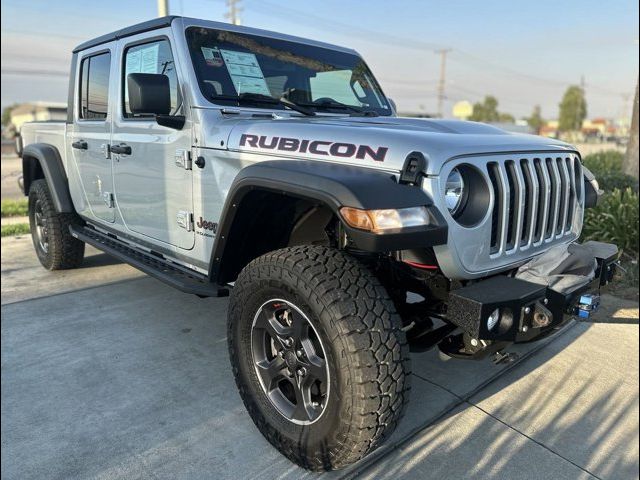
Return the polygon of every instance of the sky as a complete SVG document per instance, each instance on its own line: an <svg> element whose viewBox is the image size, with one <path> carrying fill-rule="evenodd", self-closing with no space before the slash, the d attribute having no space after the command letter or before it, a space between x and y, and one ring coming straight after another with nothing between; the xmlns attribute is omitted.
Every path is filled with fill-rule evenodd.
<svg viewBox="0 0 640 480"><path fill-rule="evenodd" d="M434 113L437 109L437 93L440 70L440 49L452 49L447 55L444 115L450 117L454 103L464 100L475 102L487 95L494 95L499 101L499 110L520 118L529 115L535 105L540 105L544 118L556 118L561 97L567 86L584 81L589 117L629 118L638 75L638 0L540 0L534 1L482 0L349 0L240 0L242 24L314 39L354 48L364 57L388 96L395 100L400 111ZM57 0L1 0L1 103L3 107L14 102L39 101L65 102L71 49L83 41L157 16L157 0ZM169 0L170 14L225 21L226 0Z"/></svg>

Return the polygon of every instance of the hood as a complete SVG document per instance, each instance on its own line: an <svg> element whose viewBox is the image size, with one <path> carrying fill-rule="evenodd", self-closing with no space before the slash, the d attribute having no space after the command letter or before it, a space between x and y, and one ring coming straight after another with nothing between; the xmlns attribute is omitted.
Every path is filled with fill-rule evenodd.
<svg viewBox="0 0 640 480"><path fill-rule="evenodd" d="M563 142L532 135L510 133L498 128L481 123L449 120L394 117L357 117L327 116L305 117L292 116L274 117L265 115L249 117L242 115L226 116L222 123L227 128L221 128L220 117L207 123L205 115L203 126L210 125L216 129L207 135L208 127L204 128L203 147L220 148L221 136L226 136L226 148L232 151L258 153L280 158L290 158L336 162L392 171L400 171L408 154L415 151L421 152L427 159L427 174L436 176L447 159L464 155L515 152L550 151L576 151L573 147Z"/></svg>

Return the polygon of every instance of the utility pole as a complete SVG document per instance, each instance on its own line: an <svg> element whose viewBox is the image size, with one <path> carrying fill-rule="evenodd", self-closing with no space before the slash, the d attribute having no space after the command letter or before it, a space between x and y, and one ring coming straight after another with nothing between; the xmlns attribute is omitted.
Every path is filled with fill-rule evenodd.
<svg viewBox="0 0 640 480"><path fill-rule="evenodd" d="M631 126L624 164L624 172L632 176L637 180L639 176L639 97L638 84L637 82L635 93L635 99L633 104Z"/></svg>
<svg viewBox="0 0 640 480"><path fill-rule="evenodd" d="M167 16L169 11L168 0L157 0L158 16L158 17L162 17Z"/></svg>
<svg viewBox="0 0 640 480"><path fill-rule="evenodd" d="M226 0L226 4L228 9L227 13L225 14L225 18L228 18L232 24L237 25L241 24L239 13L243 10L239 5L241 0Z"/></svg>
<svg viewBox="0 0 640 480"><path fill-rule="evenodd" d="M580 89L582 93L582 97L584 102L586 102L586 95L585 90L586 84L584 75L581 75L580 82ZM576 124L578 127L578 132L582 132L582 122L580 121L581 111L580 105L576 109L576 113L577 117L576 120Z"/></svg>
<svg viewBox="0 0 640 480"><path fill-rule="evenodd" d="M444 109L445 91L445 86L446 64L446 56L452 49L441 49L434 52L441 56L440 69L440 77L438 87L438 95L437 99L438 101L437 112L439 117L441 118L444 116L443 107Z"/></svg>

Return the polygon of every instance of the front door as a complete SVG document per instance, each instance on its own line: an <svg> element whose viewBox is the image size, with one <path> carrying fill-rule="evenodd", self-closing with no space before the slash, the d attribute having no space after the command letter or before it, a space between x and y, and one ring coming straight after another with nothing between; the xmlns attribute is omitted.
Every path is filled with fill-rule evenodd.
<svg viewBox="0 0 640 480"><path fill-rule="evenodd" d="M120 77L120 104L114 112L114 129L112 137L112 150L117 207L128 230L151 241L184 249L193 249L195 238L193 225L192 174L189 163L191 144L190 129L177 130L158 125L153 116L132 114L128 104L127 75L131 73L144 73L163 74L169 77L171 91L172 109L171 114L186 114L180 93L178 69L173 57L169 39L164 37L159 39L138 41L134 38L121 41L123 59L119 63L122 70Z"/></svg>
<svg viewBox="0 0 640 480"><path fill-rule="evenodd" d="M108 152L111 134L111 118L109 107L110 98L109 91L112 54L110 48L102 46L95 52L86 53L80 60L78 71L77 99L78 107L74 115L76 119L67 137L71 145L70 151L80 177L89 212L80 207L86 215L108 222L114 222L115 216L112 165Z"/></svg>

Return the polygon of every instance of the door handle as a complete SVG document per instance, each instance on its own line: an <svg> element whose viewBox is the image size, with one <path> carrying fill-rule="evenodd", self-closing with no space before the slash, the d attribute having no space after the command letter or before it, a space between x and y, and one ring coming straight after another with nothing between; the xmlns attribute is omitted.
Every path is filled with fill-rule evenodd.
<svg viewBox="0 0 640 480"><path fill-rule="evenodd" d="M112 153L124 155L131 155L132 151L131 147L123 143L115 145L111 145L110 150Z"/></svg>
<svg viewBox="0 0 640 480"><path fill-rule="evenodd" d="M82 140L78 140L72 143L72 147L75 149L86 150L88 149L88 144L86 141Z"/></svg>

